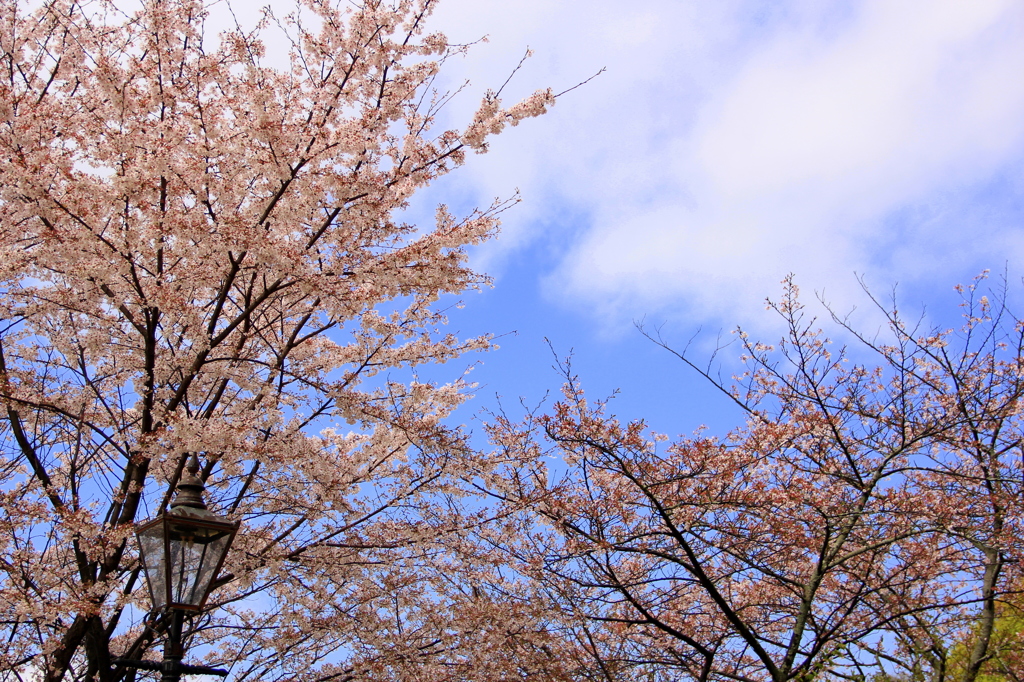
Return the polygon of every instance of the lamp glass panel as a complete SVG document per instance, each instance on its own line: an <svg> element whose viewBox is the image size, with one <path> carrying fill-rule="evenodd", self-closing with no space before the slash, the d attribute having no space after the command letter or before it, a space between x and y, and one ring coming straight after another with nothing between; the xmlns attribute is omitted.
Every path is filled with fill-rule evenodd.
<svg viewBox="0 0 1024 682"><path fill-rule="evenodd" d="M168 556L167 567L171 588L171 604L197 608L202 605L215 572L221 563L221 559L232 539L232 527L222 528L199 527L186 523L180 523L172 518L168 518Z"/></svg>
<svg viewBox="0 0 1024 682"><path fill-rule="evenodd" d="M166 605L168 592L164 564L165 547L164 540L164 523L150 523L138 531L138 538L142 563L150 590L153 609L159 609Z"/></svg>

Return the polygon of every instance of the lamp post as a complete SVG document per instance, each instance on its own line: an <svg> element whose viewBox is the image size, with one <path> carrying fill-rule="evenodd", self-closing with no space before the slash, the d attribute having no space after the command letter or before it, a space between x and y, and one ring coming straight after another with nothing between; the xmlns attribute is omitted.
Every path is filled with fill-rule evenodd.
<svg viewBox="0 0 1024 682"><path fill-rule="evenodd" d="M226 671L207 667L183 664L182 630L185 613L199 613L204 607L212 585L239 527L239 521L232 522L207 510L203 498L204 485L199 476L199 459L192 453L185 474L177 485L175 497L167 511L140 526L137 531L141 559L152 601L153 610L166 610L169 621L162 665L147 661L115 659L115 663L128 667L162 671L162 682L178 682L182 673L226 675Z"/></svg>

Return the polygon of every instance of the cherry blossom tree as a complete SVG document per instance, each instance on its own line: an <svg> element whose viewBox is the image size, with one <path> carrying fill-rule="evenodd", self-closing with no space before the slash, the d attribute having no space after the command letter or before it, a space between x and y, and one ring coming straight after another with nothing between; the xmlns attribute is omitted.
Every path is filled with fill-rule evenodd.
<svg viewBox="0 0 1024 682"><path fill-rule="evenodd" d="M790 279L781 302L770 304L788 329L780 344L766 345L738 332L745 368L730 386L684 352L676 355L722 389L747 417L745 423L720 439L702 433L674 440L649 431L644 421L621 422L606 402L590 402L567 364L562 398L546 413L531 413L521 422L501 415L489 426L500 453L517 464L491 481L492 492L520 522L519 540L509 547L510 561L543 586L552 606L574 623L577 639L605 679L785 680L902 678L973 682L997 649L999 615L1015 602L1021 549L1022 443L1021 400L1024 395L1024 322L1009 313L1003 296L981 296L978 283L963 290L962 328L933 330L907 322L893 306L878 305L888 322L888 335L860 335L843 317L832 320L856 346L838 347L827 339L801 303Z"/></svg>
<svg viewBox="0 0 1024 682"><path fill-rule="evenodd" d="M449 95L432 86L445 61L465 49L424 28L435 0L299 0L287 15L264 10L253 28L211 29L211 4L200 0L143 0L131 9L107 0L4 0L0 6L0 397L0 678L115 681L134 675L111 659L156 657L167 622L149 608L131 535L137 523L163 510L188 457L198 453L211 507L244 522L207 610L185 632L193 657L230 668L233 679L505 679L535 675L558 679L558 644L539 609L521 601L488 599L470 580L486 570L459 538L478 519L457 508L468 473L488 466L443 419L466 398L464 381L440 384L417 380L409 369L489 347L489 338L460 339L445 332L443 297L486 282L466 265L466 247L494 235L502 203L460 218L439 205L433 226L404 225L397 216L414 192L486 148L488 137L546 110L554 96L544 90L509 108L492 92L463 129L436 132L432 126ZM267 34L290 46L283 67L267 59Z"/></svg>

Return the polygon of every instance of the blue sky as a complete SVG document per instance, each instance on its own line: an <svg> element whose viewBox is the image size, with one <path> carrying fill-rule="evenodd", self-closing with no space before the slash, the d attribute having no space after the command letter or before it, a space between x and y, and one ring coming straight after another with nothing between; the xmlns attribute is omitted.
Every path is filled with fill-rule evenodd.
<svg viewBox="0 0 1024 682"><path fill-rule="evenodd" d="M497 393L513 411L520 397L533 405L560 384L546 338L560 355L574 353L575 367L594 397L622 389L614 410L626 418L644 417L663 433L688 433L703 423L720 433L743 420L730 402L633 328L637 319L662 328L667 340L681 348L698 331L692 355L705 358L737 325L770 342L782 333L763 301L780 293L780 279L793 272L810 304L818 294L844 313L856 307L858 324L870 330L879 323L857 281L860 275L882 296L898 283L903 310L928 310L929 320L946 325L956 317L954 286L985 270L1007 274L1020 292L1024 249L1024 7L1018 0L514 0L442 0L429 25L458 43L489 39L447 64L442 88L471 84L445 111L436 129L463 128L486 90L503 84L528 47L534 51L503 92L508 105L544 86L562 92L604 69L603 74L560 98L550 112L494 138L490 150L416 196L405 220L431 225L437 202L464 213L520 191L522 202L504 214L501 237L473 251L472 263L494 278L495 288L463 297L466 307L450 315L453 331L498 334L501 349L476 358L477 398L457 416L469 423L475 411L494 407ZM450 365L424 375L447 379L461 370Z"/></svg>
<svg viewBox="0 0 1024 682"><path fill-rule="evenodd" d="M780 292L779 281L792 271L810 301L819 292L843 312L859 305L864 325L876 324L856 279L859 273L881 294L898 282L905 307L947 317L956 310L953 286L988 268L1020 283L1024 228L1024 4L1012 1L669 1L443 0L431 24L457 42L489 38L451 66L449 83L471 80L470 92L448 109L452 124L467 118L485 88L500 86L528 46L535 52L506 89L507 103L547 85L559 92L606 68L598 78L561 98L549 114L501 134L489 151L419 196L410 215L427 217L439 200L463 209L520 191L523 201L505 215L501 238L475 251L474 264L495 277L495 289L466 297L466 308L451 318L455 330L511 332L472 375L481 385L475 407L492 405L495 392L514 404L520 395L534 402L559 383L544 336L562 353L575 352L577 369L596 396L621 387L616 411L627 417L646 416L658 430L682 434L705 422L717 431L736 423L740 416L683 367L632 329L634 319L664 326L665 336L681 345L702 328L696 353L707 352L719 331L741 326L770 341L780 333L762 302Z"/></svg>

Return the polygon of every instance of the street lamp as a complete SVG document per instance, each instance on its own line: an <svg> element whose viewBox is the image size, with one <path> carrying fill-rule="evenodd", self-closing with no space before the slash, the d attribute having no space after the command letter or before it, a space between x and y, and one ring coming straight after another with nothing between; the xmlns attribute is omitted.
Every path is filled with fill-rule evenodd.
<svg viewBox="0 0 1024 682"><path fill-rule="evenodd" d="M199 476L199 459L192 453L185 474L177 485L175 497L167 511L140 526L137 531L141 560L151 595L153 610L166 610L170 619L162 664L120 659L116 662L129 667L162 671L162 682L178 682L181 673L227 675L226 671L206 667L182 664L183 649L181 641L184 613L197 613L203 609L212 586L239 527L239 521L232 522L207 510L203 498L204 485Z"/></svg>

